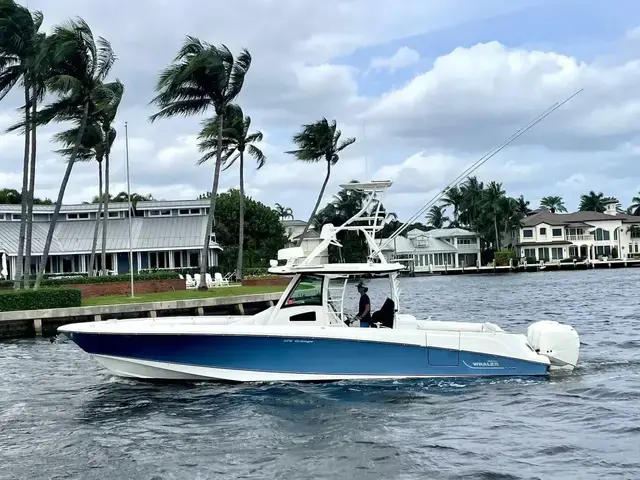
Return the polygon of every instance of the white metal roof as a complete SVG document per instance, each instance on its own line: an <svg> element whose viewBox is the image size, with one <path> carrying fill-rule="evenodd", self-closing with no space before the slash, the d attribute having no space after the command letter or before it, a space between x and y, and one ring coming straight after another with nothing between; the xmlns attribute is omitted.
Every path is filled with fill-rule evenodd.
<svg viewBox="0 0 640 480"><path fill-rule="evenodd" d="M85 203L87 204L62 205L60 209L60 213L71 213L80 212L84 213L89 212L97 212L99 205L96 203ZM21 204L0 204L0 213L21 213ZM56 205L34 205L33 210L34 214L53 214ZM111 202L108 207L110 211L128 211L128 202Z"/></svg>
<svg viewBox="0 0 640 480"><path fill-rule="evenodd" d="M138 201L136 205L136 210L166 209L187 208L201 208L210 207L210 199L202 199L190 200L186 199L184 200L174 200L166 201L162 200L142 201Z"/></svg>
<svg viewBox="0 0 640 480"><path fill-rule="evenodd" d="M180 216L178 217L154 217L148 218L138 217L132 218L132 250L139 251L201 249L204 238L207 220L207 216ZM81 220L77 221L61 221L56 224L50 253L57 255L90 253L92 248L95 220ZM128 219L109 219L107 231L107 251L112 252L127 251L129 246ZM0 222L0 250L11 256L17 256L20 222ZM33 222L32 249L34 255L42 255L50 222ZM98 249L101 245L102 225L98 232ZM212 244L212 248L221 248L216 244Z"/></svg>

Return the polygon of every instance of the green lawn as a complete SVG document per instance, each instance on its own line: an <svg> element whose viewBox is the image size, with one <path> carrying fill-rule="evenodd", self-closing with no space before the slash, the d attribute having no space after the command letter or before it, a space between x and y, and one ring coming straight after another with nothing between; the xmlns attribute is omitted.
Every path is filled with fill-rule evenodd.
<svg viewBox="0 0 640 480"><path fill-rule="evenodd" d="M285 287L281 286L247 287L239 286L213 288L205 292L201 292L196 290L190 290L156 293L136 295L134 298L122 295L93 297L82 299L82 306L88 306L107 305L131 303L140 303L162 301L182 300L241 295L283 292Z"/></svg>

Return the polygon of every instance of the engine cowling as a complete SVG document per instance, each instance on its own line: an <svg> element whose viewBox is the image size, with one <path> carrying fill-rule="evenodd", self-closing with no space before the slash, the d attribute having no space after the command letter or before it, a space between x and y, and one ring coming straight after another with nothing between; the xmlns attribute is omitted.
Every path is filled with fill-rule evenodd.
<svg viewBox="0 0 640 480"><path fill-rule="evenodd" d="M580 345L579 335L572 326L554 321L545 320L532 323L527 330L527 338L530 345L536 352L549 358L551 365L550 370L565 370L570 371L574 369L578 361Z"/></svg>

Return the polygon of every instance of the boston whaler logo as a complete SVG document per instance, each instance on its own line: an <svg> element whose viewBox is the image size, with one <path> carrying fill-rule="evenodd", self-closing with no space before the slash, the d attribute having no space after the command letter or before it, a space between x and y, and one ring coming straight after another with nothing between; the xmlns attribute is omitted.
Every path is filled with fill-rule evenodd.
<svg viewBox="0 0 640 480"><path fill-rule="evenodd" d="M472 362L473 367L480 367L491 368L500 367L499 363L497 361L493 360L487 360L489 361L477 362Z"/></svg>

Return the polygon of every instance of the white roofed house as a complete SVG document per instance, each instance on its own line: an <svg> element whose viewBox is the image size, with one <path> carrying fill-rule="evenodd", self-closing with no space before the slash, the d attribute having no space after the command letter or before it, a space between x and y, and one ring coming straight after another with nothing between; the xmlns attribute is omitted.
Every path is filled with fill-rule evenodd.
<svg viewBox="0 0 640 480"><path fill-rule="evenodd" d="M427 231L416 229L407 232L406 236L397 236L383 248L383 253L389 261L413 262L415 273L441 271L450 268L474 267L480 264L480 238L476 233L460 228L444 228ZM387 243L385 238L378 241L382 244Z"/></svg>
<svg viewBox="0 0 640 480"><path fill-rule="evenodd" d="M288 240L288 243L284 246L289 247L296 246L303 232L307 222L299 220L290 219L281 221L285 229ZM311 225L308 230L300 246L303 250L305 256L309 255L322 241L318 232L315 230L314 225ZM329 263L328 252L325 251L313 260L312 264L324 264Z"/></svg>
<svg viewBox="0 0 640 480"><path fill-rule="evenodd" d="M173 269L198 267L203 241L205 237L209 200L185 200L181 201L139 201L136 206L137 215L131 218L131 240L134 272L143 269ZM55 274L71 274L88 273L98 204L82 204L78 205L63 205L53 236L46 273ZM106 269L112 274L129 273L129 214L128 203L110 203L107 233L107 254ZM8 277L12 279L16 268L20 222L20 205L0 205L0 251L8 256ZM53 205L34 205L31 269L35 274L39 266L54 207ZM216 266L218 262L217 255L221 248L215 241L215 236L211 235L209 266ZM96 251L99 270L101 268L100 261L102 227L100 225Z"/></svg>
<svg viewBox="0 0 640 480"><path fill-rule="evenodd" d="M581 211L560 214L543 211L529 216L523 220L519 233L518 251L520 258L533 262L557 262L568 259L596 261L602 259L626 259L640 257L640 217L617 212L617 200L606 204L606 212Z"/></svg>

